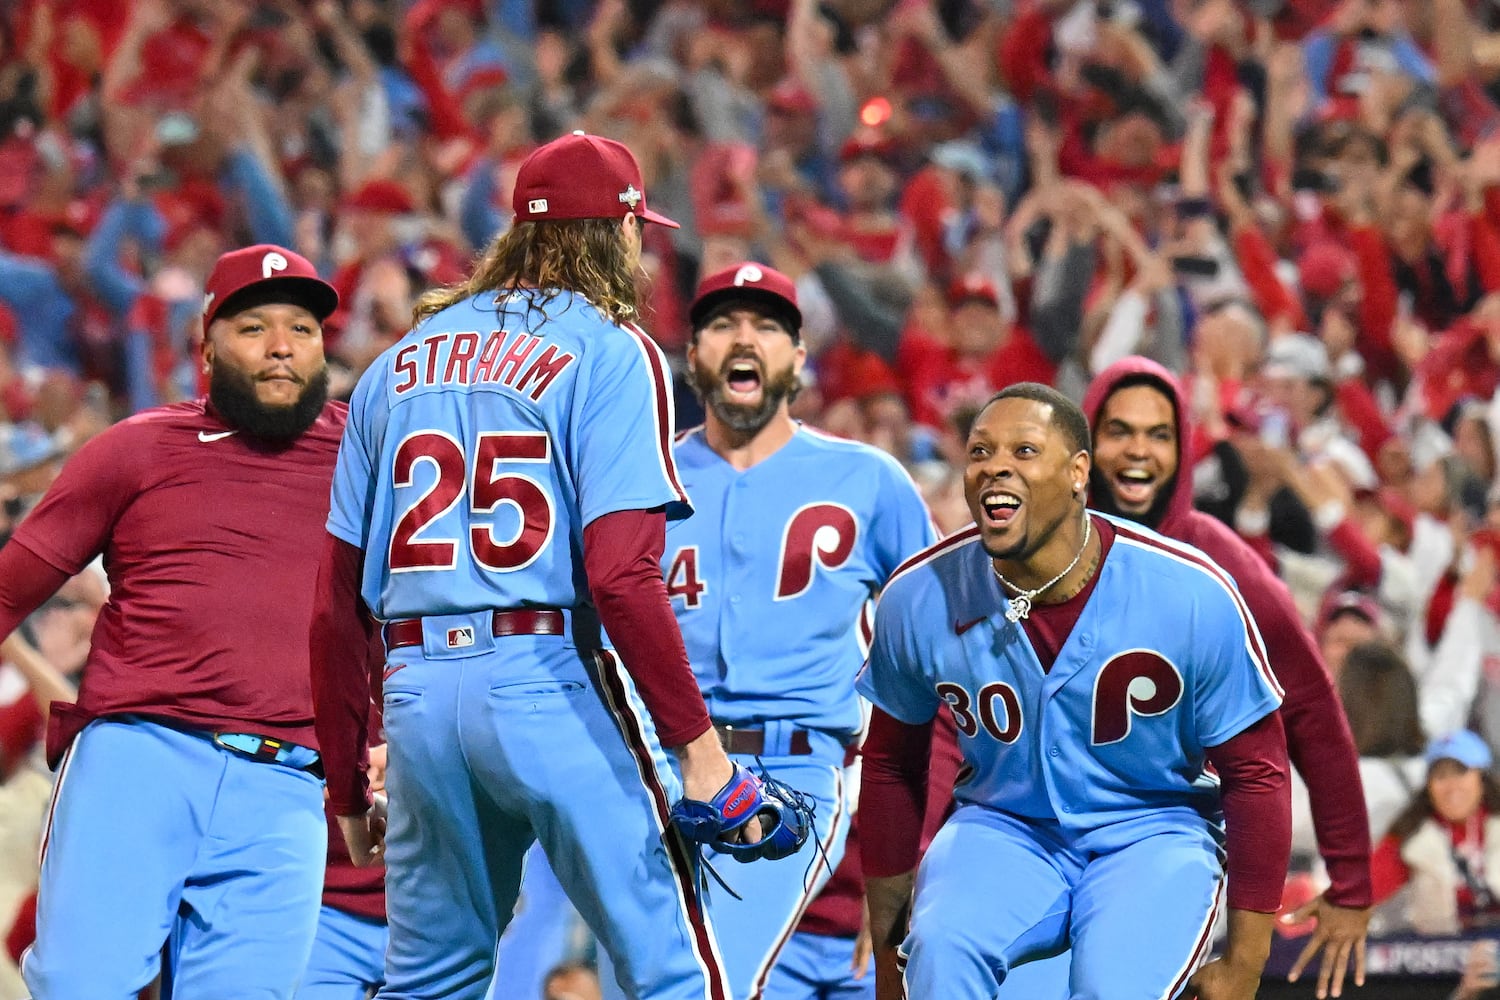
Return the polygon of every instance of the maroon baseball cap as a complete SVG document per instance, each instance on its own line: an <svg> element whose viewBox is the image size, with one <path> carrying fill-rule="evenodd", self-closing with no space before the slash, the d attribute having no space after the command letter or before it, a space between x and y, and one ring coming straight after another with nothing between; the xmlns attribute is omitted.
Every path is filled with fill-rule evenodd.
<svg viewBox="0 0 1500 1000"><path fill-rule="evenodd" d="M1378 603L1371 597L1361 591L1346 590L1328 593L1320 605L1317 622L1317 631L1321 631L1338 618L1350 614L1357 616L1372 626L1378 627L1382 625L1383 617Z"/></svg>
<svg viewBox="0 0 1500 1000"><path fill-rule="evenodd" d="M794 282L784 274L767 266L752 262L745 262L707 276L700 283L689 311L690 321L694 330L702 328L720 307L731 302L746 301L766 310L767 314L782 322L794 338L799 337L802 320Z"/></svg>
<svg viewBox="0 0 1500 1000"><path fill-rule="evenodd" d="M635 157L625 145L610 139L577 131L540 146L519 167L513 194L513 208L516 222L604 218L619 218L627 209L643 220L678 229L680 224L647 208L641 171Z"/></svg>
<svg viewBox="0 0 1500 1000"><path fill-rule="evenodd" d="M228 307L231 314L255 304L277 301L303 306L321 322L337 309L340 300L335 289L319 277L314 267L307 259L288 249L275 245L261 244L222 254L218 259L206 282L203 310L204 331Z"/></svg>

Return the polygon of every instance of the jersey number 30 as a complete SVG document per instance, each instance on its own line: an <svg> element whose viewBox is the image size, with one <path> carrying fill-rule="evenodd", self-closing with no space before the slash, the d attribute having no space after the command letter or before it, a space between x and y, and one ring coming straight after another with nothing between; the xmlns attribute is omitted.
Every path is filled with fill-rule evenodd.
<svg viewBox="0 0 1500 1000"><path fill-rule="evenodd" d="M459 442L446 432L431 430L410 434L397 446L392 470L394 485L400 489L415 486L417 467L425 463L432 465L436 476L424 492L406 509L395 526L390 542L389 567L392 572L455 569L460 538L422 537L427 527L458 505L467 492L471 516L492 515L501 504L508 504L518 512L520 523L512 538L496 538L493 524L476 524L470 527L468 540L475 563L486 569L499 572L515 571L529 565L550 541L555 521L554 502L536 479L504 468L503 463L546 463L550 461L550 439L542 432L482 433L476 439L472 467Z"/></svg>

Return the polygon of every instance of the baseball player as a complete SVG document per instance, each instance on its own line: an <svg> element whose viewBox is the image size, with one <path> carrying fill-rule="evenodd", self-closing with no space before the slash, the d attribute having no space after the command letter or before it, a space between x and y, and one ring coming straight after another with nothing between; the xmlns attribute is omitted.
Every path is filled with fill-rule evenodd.
<svg viewBox="0 0 1500 1000"><path fill-rule="evenodd" d="M6 635L66 579L102 553L112 588L97 623L78 702L52 704L48 751L59 773L43 841L37 940L23 961L23 977L38 1000L131 998L155 978L169 934L180 942L174 976L179 997L291 996L313 938L324 865L322 795L312 721L306 638L329 484L346 410L327 400L321 321L337 307L337 296L305 259L283 248L263 244L220 256L206 284L202 360L210 383L207 397L144 411L106 430L79 450L0 555L0 635Z"/></svg>
<svg viewBox="0 0 1500 1000"><path fill-rule="evenodd" d="M1290 974L1293 981L1320 951L1318 995L1339 995L1352 955L1356 985L1364 982L1364 940L1371 901L1369 830L1359 776L1358 755L1344 712L1315 642L1304 625L1288 590L1248 544L1218 519L1193 509L1191 475L1180 474L1183 442L1192 440L1185 401L1174 377L1157 363L1132 356L1102 371L1088 388L1084 408L1093 428L1094 462L1089 479L1091 506L1139 523L1202 550L1234 579L1266 642L1268 660L1287 695L1281 711L1290 757L1308 785L1319 846L1332 885L1293 919L1317 918L1317 929Z"/></svg>
<svg viewBox="0 0 1500 1000"><path fill-rule="evenodd" d="M680 436L675 451L684 486L693 496L697 516L670 526L661 567L696 677L723 745L739 763L762 762L772 775L816 799L815 832L798 854L730 881L739 898L716 895L712 911L734 998L761 998L776 958L813 897L839 863L848 824L842 785L846 750L863 726L863 715L853 685L867 645L862 634L873 597L903 560L937 537L915 485L892 457L868 445L826 436L793 420L788 412L805 358L795 286L784 274L748 261L704 278L690 308L689 379L705 407L705 424Z"/></svg>
<svg viewBox="0 0 1500 1000"><path fill-rule="evenodd" d="M364 627L360 600L383 622L388 655L384 691L390 809L386 848L389 943L382 997L482 998L489 983L496 943L513 909L525 850L539 839L562 885L610 954L625 993L635 998L727 998L720 959L697 893L697 866L668 822L674 799L713 800L734 774L692 678L658 568L667 524L691 511L671 451L673 413L665 358L634 324L642 223L675 224L647 209L639 166L623 144L577 132L541 146L520 166L514 193L515 226L495 241L466 285L432 293L419 304L416 328L373 363L356 388L336 474L312 640L314 691L332 802L357 863L380 854L383 830L370 811L363 773L368 677L345 652ZM671 768L661 747L673 748L682 777ZM737 835L754 843L758 822Z"/></svg>
<svg viewBox="0 0 1500 1000"><path fill-rule="evenodd" d="M877 707L866 745L861 814L885 817L882 835L862 838L873 939L885 948L915 883L904 976L910 996L989 1000L1014 966L1070 948L1069 996L1118 1000L1171 997L1188 987L1203 1000L1250 1000L1257 990L1290 851L1290 811L1278 687L1267 665L1259 633L1228 576L1198 551L1084 507L1090 465L1088 425L1077 407L1050 387L1023 382L999 393L978 415L969 438L964 494L977 523L910 560L888 583L878 608L872 652L857 686ZM968 774L956 790L960 806L934 839L916 873L932 719L945 701L953 713ZM1228 936L1223 957L1203 966L1227 866ZM900 991L888 963L879 963L881 995Z"/></svg>

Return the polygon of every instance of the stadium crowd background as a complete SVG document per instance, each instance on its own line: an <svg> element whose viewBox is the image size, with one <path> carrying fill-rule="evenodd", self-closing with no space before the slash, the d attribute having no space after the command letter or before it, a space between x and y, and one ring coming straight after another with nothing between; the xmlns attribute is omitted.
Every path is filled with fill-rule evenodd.
<svg viewBox="0 0 1500 1000"><path fill-rule="evenodd" d="M647 328L678 362L687 339L686 303L699 276L752 257L797 279L811 363L796 415L826 430L880 445L913 471L945 533L968 522L959 476L966 424L980 402L1010 381L1044 380L1079 398L1093 374L1128 353L1151 355L1182 377L1197 432L1181 446L1198 502L1252 541L1293 589L1350 707L1377 839L1423 783L1426 740L1467 727L1500 746L1500 482L1500 4L1492 0L548 0L280 0L0 0L0 534L7 534L82 440L136 409L197 394L202 281L219 252L255 241L288 245L317 263L344 300L326 331L338 395L406 328L418 293L454 279L507 220L516 166L537 143L576 128L624 140L640 158L652 205L685 225L646 228ZM0 667L0 933L34 883L36 843L49 782L36 747L42 718L16 671ZM99 575L84 574L28 622L28 635L58 667L78 671L104 590ZM1305 807L1297 812L1298 857L1310 867L1316 854ZM1401 905L1379 911L1377 932L1405 928ZM681 391L678 425L695 423L696 402Z"/></svg>

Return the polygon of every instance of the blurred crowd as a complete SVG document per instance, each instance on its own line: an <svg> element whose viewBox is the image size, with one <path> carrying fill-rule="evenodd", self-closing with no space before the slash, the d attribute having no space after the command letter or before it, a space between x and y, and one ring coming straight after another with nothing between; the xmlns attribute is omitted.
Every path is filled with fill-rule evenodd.
<svg viewBox="0 0 1500 1000"><path fill-rule="evenodd" d="M516 167L538 143L575 128L624 140L640 158L652 206L685 224L646 228L647 328L679 362L697 277L753 257L796 279L811 363L796 415L831 432L879 444L911 468L944 532L968 523L959 477L964 436L978 403L1014 380L1046 381L1080 399L1094 375L1125 355L1146 354L1180 375L1195 431L1182 452L1197 504L1240 531L1289 584L1333 671L1362 753L1376 839L1428 792L1428 743L1470 729L1483 747L1500 745L1500 479L1500 2L1488 0L771 0L0 0L0 535L34 502L71 449L108 423L150 405L197 395L202 281L219 252L248 243L282 243L313 259L343 297L326 330L336 395L406 329L418 294L456 279L508 219ZM62 668L78 669L101 592L85 580L29 623L30 637ZM0 672L0 764L13 782L28 769L36 727L24 689ZM1470 924L1500 913L1488 890L1459 908ZM1410 926L1413 906L1382 910L1387 927ZM1304 809L1297 849L1316 855ZM696 403L682 391L679 423L692 422Z"/></svg>

